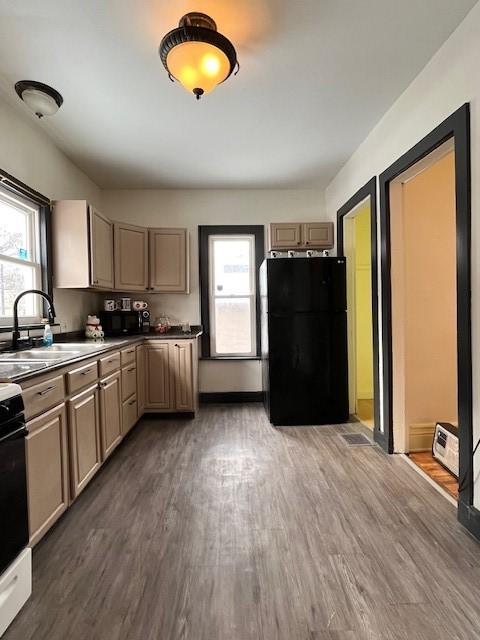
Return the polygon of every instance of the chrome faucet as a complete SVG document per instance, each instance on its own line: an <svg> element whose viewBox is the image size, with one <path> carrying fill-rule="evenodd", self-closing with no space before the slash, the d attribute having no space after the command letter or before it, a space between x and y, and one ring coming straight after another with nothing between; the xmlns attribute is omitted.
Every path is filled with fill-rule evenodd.
<svg viewBox="0 0 480 640"><path fill-rule="evenodd" d="M20 293L16 298L13 305L13 321L14 323L12 337L12 350L18 349L18 342L20 337L18 315L18 304L22 297L29 293L38 294L46 300L48 304L48 309L49 321L53 322L56 314L52 298L47 294L39 290L34 289L30 290L26 290Z"/></svg>

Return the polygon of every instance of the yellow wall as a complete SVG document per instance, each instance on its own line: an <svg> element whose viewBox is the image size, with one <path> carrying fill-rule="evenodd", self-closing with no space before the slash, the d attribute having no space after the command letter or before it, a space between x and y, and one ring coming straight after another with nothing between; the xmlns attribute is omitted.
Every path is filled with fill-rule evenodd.
<svg viewBox="0 0 480 640"><path fill-rule="evenodd" d="M356 369L357 373L356 388L357 399L373 399L373 352L372 317L371 260L371 219L370 202L366 204L354 217L355 229L355 297L356 311L355 315L356 329Z"/></svg>
<svg viewBox="0 0 480 640"><path fill-rule="evenodd" d="M392 204L391 227L392 263L393 410L395 450L407 448L406 434L411 424L441 421L457 422L456 265L455 192L454 152L451 152L403 185L395 185L390 195Z"/></svg>

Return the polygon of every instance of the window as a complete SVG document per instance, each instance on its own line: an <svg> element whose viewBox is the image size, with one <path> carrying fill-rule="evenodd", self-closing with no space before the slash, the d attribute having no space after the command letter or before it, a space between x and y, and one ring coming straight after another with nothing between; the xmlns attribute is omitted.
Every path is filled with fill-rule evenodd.
<svg viewBox="0 0 480 640"><path fill-rule="evenodd" d="M0 325L11 325L13 316L13 304L16 297L22 290L36 288L44 290L43 281L48 285L48 279L45 275L46 264L43 264L41 247L42 217L45 218L45 205L37 202L1 185L0 190ZM21 324L34 324L39 322L43 314L42 300L37 296L27 296L19 303L19 316Z"/></svg>
<svg viewBox="0 0 480 640"><path fill-rule="evenodd" d="M262 226L200 226L199 231L201 283L202 295L202 323L204 330L202 345L202 357L219 358L254 358L259 356L259 322L258 271L264 256L264 231Z"/></svg>

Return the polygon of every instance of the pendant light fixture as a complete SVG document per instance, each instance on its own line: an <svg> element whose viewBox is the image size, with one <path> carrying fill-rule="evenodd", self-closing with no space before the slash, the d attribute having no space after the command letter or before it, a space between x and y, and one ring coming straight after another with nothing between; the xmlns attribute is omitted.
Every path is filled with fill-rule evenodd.
<svg viewBox="0 0 480 640"><path fill-rule="evenodd" d="M182 17L179 23L179 27L166 34L161 43L159 49L160 57L170 79L178 81L199 100L202 95L209 93L219 84L225 81L233 72L237 73L239 68L235 49L232 43L224 36L217 31L216 22L206 14L195 12L191 12Z"/></svg>
<svg viewBox="0 0 480 640"><path fill-rule="evenodd" d="M15 91L20 98L38 118L54 115L63 103L63 98L61 94L50 86L40 82L27 80L19 81L15 84Z"/></svg>

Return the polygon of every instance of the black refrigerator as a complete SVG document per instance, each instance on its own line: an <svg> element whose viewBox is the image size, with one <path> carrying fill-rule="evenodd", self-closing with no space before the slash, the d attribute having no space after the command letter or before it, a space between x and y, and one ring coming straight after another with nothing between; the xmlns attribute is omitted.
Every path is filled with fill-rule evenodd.
<svg viewBox="0 0 480 640"><path fill-rule="evenodd" d="M346 291L346 258L320 257L316 258L269 258L264 261L260 270L262 357L265 407L271 423L275 425L309 425L339 423L348 421L348 369Z"/></svg>

